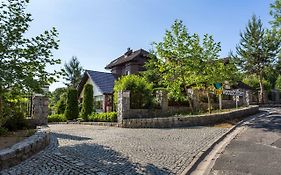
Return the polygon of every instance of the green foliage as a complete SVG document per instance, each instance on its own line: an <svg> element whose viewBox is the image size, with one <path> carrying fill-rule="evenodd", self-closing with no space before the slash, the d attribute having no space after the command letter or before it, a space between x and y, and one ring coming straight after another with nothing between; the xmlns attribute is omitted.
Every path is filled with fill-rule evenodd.
<svg viewBox="0 0 281 175"><path fill-rule="evenodd" d="M32 90L38 92L42 92L42 87L52 83L59 74L60 73L55 71L51 73L46 71L46 66L50 65L59 64L61 60L53 58L52 50L57 49L59 40L57 39L58 33L54 27L49 31L44 31L44 33L32 38L27 38L25 37L31 22L32 21L31 14L25 12L28 0L8 0L6 1L2 1L0 5L0 31L1 35L0 48L0 96L4 91L9 90L25 91Z"/></svg>
<svg viewBox="0 0 281 175"><path fill-rule="evenodd" d="M66 99L67 98L63 97L57 102L56 107L56 114L64 114L66 107Z"/></svg>
<svg viewBox="0 0 281 175"><path fill-rule="evenodd" d="M65 64L64 66L65 78L68 83L64 83L69 87L71 87L76 88L78 85L81 79L82 75L83 68L81 67L80 63L77 58L78 57L73 56L70 61L70 62Z"/></svg>
<svg viewBox="0 0 281 175"><path fill-rule="evenodd" d="M83 100L82 105L82 114L81 114L83 119L86 120L88 119L88 117L93 111L94 100L93 95L93 85L89 84L86 84L84 88Z"/></svg>
<svg viewBox="0 0 281 175"><path fill-rule="evenodd" d="M5 127L0 127L0 136L6 135L8 133L8 129L4 128Z"/></svg>
<svg viewBox="0 0 281 175"><path fill-rule="evenodd" d="M166 31L163 41L158 43L154 43L155 48L151 54L156 56L156 58L152 57L150 61L146 64L148 76L152 76L157 72L157 76L154 76L155 79L159 75L158 83L167 88L170 96L178 101L188 101L193 110L192 97L190 90L192 88L201 88L208 89L211 84L218 82L222 82L226 80L232 80L236 70L234 64L225 64L224 61L218 58L218 54L221 50L220 43L215 42L212 36L206 34L203 38L203 42L201 42L198 34L189 34L182 21L176 20L172 26L171 29Z"/></svg>
<svg viewBox="0 0 281 175"><path fill-rule="evenodd" d="M273 18L273 21L272 19L271 23L273 26L274 27L281 29L281 0L275 0L274 3L273 2L270 6L271 8L270 13ZM281 30L280 31L281 33Z"/></svg>
<svg viewBox="0 0 281 175"><path fill-rule="evenodd" d="M246 84L258 90L260 87L259 81L258 77L254 75L250 75L250 76L245 77L242 81ZM265 89L268 90L272 89L271 88L271 84L266 80L263 80L263 84Z"/></svg>
<svg viewBox="0 0 281 175"><path fill-rule="evenodd" d="M77 94L77 90L75 89L70 88L67 93L66 107L65 112L65 116L68 120L72 120L78 118L79 114L78 103Z"/></svg>
<svg viewBox="0 0 281 175"><path fill-rule="evenodd" d="M50 101L49 102L49 107L52 111L56 111L57 112L59 104L62 99L66 99L66 96L67 88L63 87L62 88L58 88L53 91L49 96Z"/></svg>
<svg viewBox="0 0 281 175"><path fill-rule="evenodd" d="M10 115L7 120L3 127L4 127L11 131L14 131L22 129L27 128L28 124L27 126L27 121L25 120L24 115L22 112L14 111L9 114Z"/></svg>
<svg viewBox="0 0 281 175"><path fill-rule="evenodd" d="M152 83L150 83L144 78L137 75L129 75L121 77L118 81L115 82L114 89L114 100L115 104L117 104L118 92L123 91L130 91L131 97L130 96L131 102L131 108L143 108L148 106L151 105L152 99Z"/></svg>
<svg viewBox="0 0 281 175"><path fill-rule="evenodd" d="M281 90L281 75L279 75L276 81L275 85L275 89L279 90L280 92Z"/></svg>
<svg viewBox="0 0 281 175"><path fill-rule="evenodd" d="M263 82L264 76L266 69L272 68L274 62L276 62L276 58L280 45L280 39L276 40L278 38L277 33L269 30L265 30L261 21L261 19L259 19L254 15L251 20L249 20L248 24L244 32L240 34L241 40L239 44L236 48L237 55L233 55L237 60L238 65L241 69L243 71L249 75L253 74L258 76L260 87L260 98L261 102L264 102L264 87Z"/></svg>
<svg viewBox="0 0 281 175"><path fill-rule="evenodd" d="M108 112L104 113L93 113L90 117L89 115L89 119L90 121L99 122L117 122L117 113L115 112Z"/></svg>
<svg viewBox="0 0 281 175"><path fill-rule="evenodd" d="M67 119L64 114L51 114L53 115L49 115L48 118L48 122L66 122L67 120Z"/></svg>

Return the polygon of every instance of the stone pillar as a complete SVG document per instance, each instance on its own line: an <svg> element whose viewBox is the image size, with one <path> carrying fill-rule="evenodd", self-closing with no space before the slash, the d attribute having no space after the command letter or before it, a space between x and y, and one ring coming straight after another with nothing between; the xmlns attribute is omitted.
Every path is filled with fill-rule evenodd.
<svg viewBox="0 0 281 175"><path fill-rule="evenodd" d="M48 97L41 95L34 95L32 98L32 113L31 117L34 121L36 125L47 125L48 117Z"/></svg>
<svg viewBox="0 0 281 175"><path fill-rule="evenodd" d="M130 108L130 91L121 91L119 92L118 93L118 99L117 110L117 114L118 118L117 116L118 123L122 125L122 123L123 119L127 118L127 115L125 115L129 112Z"/></svg>

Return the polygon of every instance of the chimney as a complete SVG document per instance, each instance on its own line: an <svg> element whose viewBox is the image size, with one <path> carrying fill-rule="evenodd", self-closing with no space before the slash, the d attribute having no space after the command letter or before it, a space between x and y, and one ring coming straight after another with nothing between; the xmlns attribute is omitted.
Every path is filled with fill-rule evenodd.
<svg viewBox="0 0 281 175"><path fill-rule="evenodd" d="M128 49L127 47L127 52L125 52L125 54L123 55L128 56L131 54L132 54L133 50L129 47Z"/></svg>

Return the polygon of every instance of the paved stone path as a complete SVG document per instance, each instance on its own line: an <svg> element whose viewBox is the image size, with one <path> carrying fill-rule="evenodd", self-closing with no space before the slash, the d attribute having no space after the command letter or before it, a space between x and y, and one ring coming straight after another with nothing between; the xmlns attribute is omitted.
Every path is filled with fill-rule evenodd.
<svg viewBox="0 0 281 175"><path fill-rule="evenodd" d="M98 126L74 125L50 125L52 133L51 142L47 148L31 158L12 168L0 172L0 174L92 174L102 175L111 174L180 174L190 163L195 155L199 153L202 149L212 142L218 137L227 131L227 129L210 127L179 128L177 129L130 129Z"/></svg>

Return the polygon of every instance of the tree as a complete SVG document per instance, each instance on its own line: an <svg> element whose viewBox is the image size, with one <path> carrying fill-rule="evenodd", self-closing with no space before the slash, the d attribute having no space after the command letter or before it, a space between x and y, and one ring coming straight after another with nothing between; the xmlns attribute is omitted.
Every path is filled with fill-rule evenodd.
<svg viewBox="0 0 281 175"><path fill-rule="evenodd" d="M56 112L55 110L56 114L64 114L66 107L66 99L63 95L60 100L57 102L56 107Z"/></svg>
<svg viewBox="0 0 281 175"><path fill-rule="evenodd" d="M66 106L65 113L64 113L66 118L69 120L72 120L78 118L79 114L78 103L77 94L77 90L73 88L69 88L71 89L68 89L67 95Z"/></svg>
<svg viewBox="0 0 281 175"><path fill-rule="evenodd" d="M248 24L244 32L240 33L241 39L240 43L236 47L236 55L233 55L234 58L236 58L239 68L244 72L248 74L253 74L259 77L260 92L260 102L263 103L264 101L264 87L263 82L265 70L269 67L271 67L276 60L276 56L278 52L279 43L275 41L276 33L264 29L261 20L254 15L251 20L249 20Z"/></svg>
<svg viewBox="0 0 281 175"><path fill-rule="evenodd" d="M84 88L83 100L82 105L82 117L86 120L87 120L89 115L92 114L93 110L94 101L92 100L94 100L93 95L93 85L89 84L86 84Z"/></svg>
<svg viewBox="0 0 281 175"><path fill-rule="evenodd" d="M66 98L67 88L63 87L62 88L58 88L53 91L49 96L50 102L49 101L49 106L52 110L57 112L57 107L58 109L59 103L60 105L63 100L64 102ZM64 103L65 105L65 102Z"/></svg>
<svg viewBox="0 0 281 175"><path fill-rule="evenodd" d="M77 87L81 79L82 75L83 68L81 67L80 63L77 58L78 57L73 56L69 63L67 63L64 65L65 75L65 79L69 82L64 84L68 85L67 86L75 88Z"/></svg>
<svg viewBox="0 0 281 175"><path fill-rule="evenodd" d="M31 91L38 92L42 92L42 87L51 84L60 73L56 71L50 73L45 70L46 66L50 65L59 64L61 60L53 58L52 50L57 49L59 40L57 39L58 33L56 29L54 28L35 37L29 38L25 37L31 22L32 21L31 14L24 12L29 1L29 0L8 0L4 1L1 1L0 8L0 114L2 114L3 99L6 92L15 92L17 93Z"/></svg>
<svg viewBox="0 0 281 175"><path fill-rule="evenodd" d="M213 37L206 34L203 39L203 44L200 43L200 38L198 34L192 34L188 33L186 28L181 20L176 20L172 26L170 31L166 31L163 42L155 43L153 44L155 48L151 53L157 57L153 58L148 62L147 69L153 73L157 70L160 83L167 88L171 97L178 101L188 101L193 111L193 99L192 88L202 88L206 90L214 83L226 80L228 74L227 71L232 70L226 68L224 61L219 59L220 43L216 43L213 39Z"/></svg>
<svg viewBox="0 0 281 175"><path fill-rule="evenodd" d="M28 0L9 0L1 3L0 8L0 33L1 37L0 44L0 91L1 95L5 90L12 90L14 89L22 91L32 90L40 92L42 87L55 81L55 77L56 73L50 73L45 70L46 66L60 63L60 59L54 59L51 51L58 48L57 30L54 28L49 31L46 31L38 36L31 38L25 38L24 34L27 32L30 22L32 21L31 14L26 13L25 10Z"/></svg>
<svg viewBox="0 0 281 175"><path fill-rule="evenodd" d="M273 20L271 22L272 26L278 28L279 28L279 29L281 33L281 0L275 0L274 3L271 4L270 7L271 8L270 13L273 18Z"/></svg>

